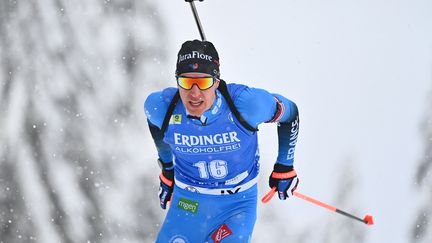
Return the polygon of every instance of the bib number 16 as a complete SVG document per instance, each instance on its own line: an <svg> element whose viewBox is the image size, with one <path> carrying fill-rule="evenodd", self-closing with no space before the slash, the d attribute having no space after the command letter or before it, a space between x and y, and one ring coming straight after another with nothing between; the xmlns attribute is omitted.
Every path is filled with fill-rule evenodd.
<svg viewBox="0 0 432 243"><path fill-rule="evenodd" d="M216 179L221 179L227 176L228 173L227 162L223 160L213 160L209 162L204 161L200 161L194 164L194 166L198 168L199 172L201 178L205 179L209 179L209 175L210 176Z"/></svg>

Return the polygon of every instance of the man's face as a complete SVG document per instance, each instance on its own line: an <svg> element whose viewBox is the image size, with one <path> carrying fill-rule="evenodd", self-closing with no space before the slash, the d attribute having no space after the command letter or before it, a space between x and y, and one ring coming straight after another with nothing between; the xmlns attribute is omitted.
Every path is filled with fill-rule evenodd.
<svg viewBox="0 0 432 243"><path fill-rule="evenodd" d="M219 85L219 81L215 81L212 87L205 90L201 90L195 83L190 90L179 87L179 91L180 97L183 103L189 114L195 116L200 117L206 110L210 109L214 101L216 96L215 91ZM208 74L204 73L185 73L180 76L185 77L197 78L204 77L212 77Z"/></svg>

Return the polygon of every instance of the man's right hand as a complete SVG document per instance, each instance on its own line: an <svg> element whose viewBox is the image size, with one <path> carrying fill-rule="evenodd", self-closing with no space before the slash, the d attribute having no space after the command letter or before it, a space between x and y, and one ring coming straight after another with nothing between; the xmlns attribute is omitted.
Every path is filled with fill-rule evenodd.
<svg viewBox="0 0 432 243"><path fill-rule="evenodd" d="M160 205L162 209L166 209L167 203L171 201L172 193L173 193L174 181L174 169L172 165L172 162L168 163L161 163L162 165L162 171L159 177L160 181L159 196L160 201Z"/></svg>

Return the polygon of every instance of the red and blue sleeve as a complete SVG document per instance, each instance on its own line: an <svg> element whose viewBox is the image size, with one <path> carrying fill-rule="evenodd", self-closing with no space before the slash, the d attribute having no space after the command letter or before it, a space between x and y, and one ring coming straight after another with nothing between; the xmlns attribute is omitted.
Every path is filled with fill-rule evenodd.
<svg viewBox="0 0 432 243"><path fill-rule="evenodd" d="M294 153L297 140L299 124L299 118L297 105L294 102L279 94L273 94L261 89L245 87L240 93L234 102L240 113L247 122L254 127L258 127L259 124L271 122L278 123L278 140L279 144L277 162L284 165L292 166L294 162Z"/></svg>

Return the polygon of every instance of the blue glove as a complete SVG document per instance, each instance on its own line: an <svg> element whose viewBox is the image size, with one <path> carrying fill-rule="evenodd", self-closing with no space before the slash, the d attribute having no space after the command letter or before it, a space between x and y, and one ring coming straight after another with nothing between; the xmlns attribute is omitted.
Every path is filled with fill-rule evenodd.
<svg viewBox="0 0 432 243"><path fill-rule="evenodd" d="M166 163L162 163L160 160L158 161L162 169L162 171L159 177L160 181L159 196L160 201L160 205L162 209L166 209L167 203L171 201L173 191L174 183L174 171L173 164L172 162Z"/></svg>
<svg viewBox="0 0 432 243"><path fill-rule="evenodd" d="M278 192L279 199L284 200L292 196L297 187L299 180L293 166L288 166L276 163L272 172L269 178L269 184L270 188L276 188Z"/></svg>

